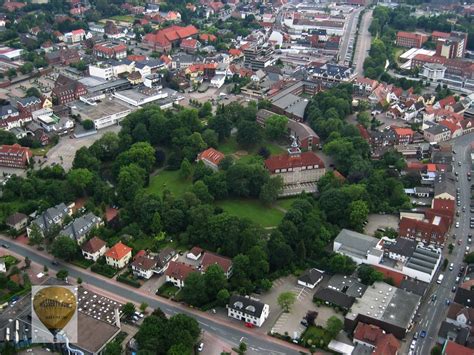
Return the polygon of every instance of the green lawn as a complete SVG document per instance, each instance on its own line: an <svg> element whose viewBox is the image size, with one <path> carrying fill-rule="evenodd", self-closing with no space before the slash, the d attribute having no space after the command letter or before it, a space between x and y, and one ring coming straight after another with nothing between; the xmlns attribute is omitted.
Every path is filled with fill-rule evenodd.
<svg viewBox="0 0 474 355"><path fill-rule="evenodd" d="M149 187L146 189L149 191L157 194L161 196L163 191L166 189L168 190L176 196L180 195L187 191L191 186L191 182L181 179L179 175L179 170L175 171L171 171L163 170L155 176L151 178Z"/></svg>
<svg viewBox="0 0 474 355"><path fill-rule="evenodd" d="M313 326L309 326L303 334L302 338L305 345L308 346L313 345L319 348L324 348L328 345L331 340L331 336L324 328Z"/></svg>
<svg viewBox="0 0 474 355"><path fill-rule="evenodd" d="M120 15L112 17L113 20L121 21L126 22L133 22L135 19L135 17L130 15Z"/></svg>
<svg viewBox="0 0 474 355"><path fill-rule="evenodd" d="M298 197L292 197L288 198L277 200L276 205L287 210L290 209L292 204L297 200L298 200Z"/></svg>
<svg viewBox="0 0 474 355"><path fill-rule="evenodd" d="M173 283L168 282L164 284L158 289L158 295L159 295L166 298L170 298L176 294L179 290L180 289L172 284Z"/></svg>
<svg viewBox="0 0 474 355"><path fill-rule="evenodd" d="M243 218L247 218L264 227L270 227L277 226L283 217L284 215L282 211L264 206L259 200L233 199L223 201L217 201L216 205L220 207L224 210L229 213Z"/></svg>

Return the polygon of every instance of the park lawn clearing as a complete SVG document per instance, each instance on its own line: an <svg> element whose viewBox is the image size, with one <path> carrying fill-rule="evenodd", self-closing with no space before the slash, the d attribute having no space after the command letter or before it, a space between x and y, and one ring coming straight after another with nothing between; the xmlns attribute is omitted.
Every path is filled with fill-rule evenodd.
<svg viewBox="0 0 474 355"><path fill-rule="evenodd" d="M247 199L227 199L229 200L217 201L216 205L232 215L235 215L242 218L246 218L264 227L274 227L278 225L284 216L284 213L274 208L270 208L263 205L259 200Z"/></svg>
<svg viewBox="0 0 474 355"><path fill-rule="evenodd" d="M134 22L135 18L134 16L126 15L118 15L111 18L114 20L125 22Z"/></svg>
<svg viewBox="0 0 474 355"><path fill-rule="evenodd" d="M294 202L298 200L300 198L296 197L289 197L291 198L286 198L277 200L276 205L286 210L289 210Z"/></svg>
<svg viewBox="0 0 474 355"><path fill-rule="evenodd" d="M147 191L157 194L161 196L164 190L169 190L172 194L176 196L180 196L191 188L192 184L191 180L183 180L179 175L179 170L172 171L164 170L151 178L149 188L148 186Z"/></svg>

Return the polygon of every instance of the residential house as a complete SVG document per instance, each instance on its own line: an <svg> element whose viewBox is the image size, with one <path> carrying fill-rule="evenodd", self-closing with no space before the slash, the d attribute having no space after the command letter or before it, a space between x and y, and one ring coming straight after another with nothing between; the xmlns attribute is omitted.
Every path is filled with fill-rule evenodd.
<svg viewBox="0 0 474 355"><path fill-rule="evenodd" d="M357 77L353 82L352 84L356 94L363 96L369 96L373 91L379 85L378 81L371 79L363 77Z"/></svg>
<svg viewBox="0 0 474 355"><path fill-rule="evenodd" d="M48 64L53 65L60 64L64 65L68 65L76 63L80 61L81 59L80 55L77 49L71 48L62 48L57 51L49 52L45 55Z"/></svg>
<svg viewBox="0 0 474 355"><path fill-rule="evenodd" d="M442 355L474 355L474 349L458 344L454 341L448 340L444 346Z"/></svg>
<svg viewBox="0 0 474 355"><path fill-rule="evenodd" d="M201 161L207 166L215 171L218 171L220 162L224 159L225 155L222 153L218 151L213 148L209 148L204 151L198 154L196 161Z"/></svg>
<svg viewBox="0 0 474 355"><path fill-rule="evenodd" d="M132 254L132 249L121 242L119 242L106 251L105 255L107 264L115 268L120 269L126 266L131 258Z"/></svg>
<svg viewBox="0 0 474 355"><path fill-rule="evenodd" d="M142 253L136 255L131 265L132 270L135 276L147 279L151 278L154 273L159 274L163 274L168 268L170 262L177 259L178 255L174 249L166 247L157 254L147 253Z"/></svg>
<svg viewBox="0 0 474 355"><path fill-rule="evenodd" d="M17 101L17 108L21 115L29 115L34 111L38 110L42 108L42 103L41 99L34 96L28 96L30 97L23 98Z"/></svg>
<svg viewBox="0 0 474 355"><path fill-rule="evenodd" d="M5 223L8 227L18 232L24 229L27 225L28 220L28 216L22 213L16 212L6 218Z"/></svg>
<svg viewBox="0 0 474 355"><path fill-rule="evenodd" d="M19 116L19 112L16 108L9 104L0 107L0 118L1 120L5 120L8 118L13 117L17 117Z"/></svg>
<svg viewBox="0 0 474 355"><path fill-rule="evenodd" d="M93 48L93 53L97 58L110 59L114 59L118 60L126 58L127 54L127 46L122 43L117 43L108 42L104 43L95 44Z"/></svg>
<svg viewBox="0 0 474 355"><path fill-rule="evenodd" d="M322 281L323 277L323 271L321 271L315 268L313 268L306 270L298 279L297 284L307 288L314 289L316 285L320 283Z"/></svg>
<svg viewBox="0 0 474 355"><path fill-rule="evenodd" d="M451 130L447 127L443 125L439 124L433 124L433 125L425 129L423 132L424 137L426 141L433 143L437 143L445 141L451 139Z"/></svg>
<svg viewBox="0 0 474 355"><path fill-rule="evenodd" d="M86 33L84 29L77 29L79 30L74 30L70 32L64 34L64 41L69 44L76 44L84 40L86 35Z"/></svg>
<svg viewBox="0 0 474 355"><path fill-rule="evenodd" d="M23 169L27 168L27 167L32 156L32 152L29 148L20 146L19 144L15 144L11 145L0 145L0 166L14 168L19 168Z"/></svg>
<svg viewBox="0 0 474 355"><path fill-rule="evenodd" d="M448 309L448 313L446 317L446 321L460 327L471 328L474 323L474 309L462 305L457 303L452 303Z"/></svg>
<svg viewBox="0 0 474 355"><path fill-rule="evenodd" d="M397 355L401 345L400 341L391 334L387 333L377 326L375 325L371 325L360 322L359 321L353 335L353 342L356 346L356 349L370 349L370 352L374 354Z"/></svg>
<svg viewBox="0 0 474 355"><path fill-rule="evenodd" d="M412 143L414 134L413 130L410 128L404 128L400 127L392 126L392 128L395 134L396 140L396 144L402 145L406 145Z"/></svg>
<svg viewBox="0 0 474 355"><path fill-rule="evenodd" d="M85 240L88 233L93 229L103 225L103 222L101 218L96 216L92 212L88 212L88 213L84 215L77 218L69 224L65 226L59 234L60 235L66 236L77 242L78 244L82 244Z"/></svg>
<svg viewBox="0 0 474 355"><path fill-rule="evenodd" d="M202 272L205 272L209 266L213 265L217 265L221 268L228 279L232 276L232 259L207 251L205 251L200 264Z"/></svg>
<svg viewBox="0 0 474 355"><path fill-rule="evenodd" d="M184 263L173 261L171 261L166 271L165 272L166 282L169 282L179 288L182 288L187 277L193 272L199 272L192 266Z"/></svg>
<svg viewBox="0 0 474 355"><path fill-rule="evenodd" d="M232 318L246 322L258 327L262 326L269 314L269 305L252 298L238 295L232 295L227 306L228 312L228 316Z"/></svg>
<svg viewBox="0 0 474 355"><path fill-rule="evenodd" d="M4 258L0 258L0 273L6 273L7 271L5 260Z"/></svg>
<svg viewBox="0 0 474 355"><path fill-rule="evenodd" d="M106 242L95 236L94 237L83 243L81 247L82 255L83 255L85 259L92 260L95 262L102 256L104 255L107 249L106 246Z"/></svg>
<svg viewBox="0 0 474 355"><path fill-rule="evenodd" d="M71 216L73 212L72 211L73 205L66 206L63 202L53 207L49 208L33 220L27 228L27 233L29 237L31 232L34 224L37 228L38 226L38 231L44 236L51 227L63 225L62 224L66 216Z"/></svg>

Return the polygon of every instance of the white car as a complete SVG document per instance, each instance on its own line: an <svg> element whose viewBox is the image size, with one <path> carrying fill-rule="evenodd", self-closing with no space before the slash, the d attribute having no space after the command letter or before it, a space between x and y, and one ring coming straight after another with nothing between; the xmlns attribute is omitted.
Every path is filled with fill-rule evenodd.
<svg viewBox="0 0 474 355"><path fill-rule="evenodd" d="M459 228L460 224L459 222L456 222L455 227L458 228Z"/></svg>
<svg viewBox="0 0 474 355"><path fill-rule="evenodd" d="M416 341L417 340L413 340L411 343L410 348L410 350L414 350L415 349Z"/></svg>
<svg viewBox="0 0 474 355"><path fill-rule="evenodd" d="M203 343L200 343L198 347L198 351L201 352L203 351L204 345Z"/></svg>

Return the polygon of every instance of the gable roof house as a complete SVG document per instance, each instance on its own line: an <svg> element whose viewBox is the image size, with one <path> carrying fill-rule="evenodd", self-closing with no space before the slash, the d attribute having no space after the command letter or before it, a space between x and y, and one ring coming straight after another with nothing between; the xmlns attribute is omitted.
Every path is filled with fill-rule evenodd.
<svg viewBox="0 0 474 355"><path fill-rule="evenodd" d="M128 263L131 258L132 254L132 249L121 242L118 242L105 253L106 261L107 264L115 268L123 268Z"/></svg>
<svg viewBox="0 0 474 355"><path fill-rule="evenodd" d="M142 41L144 45L151 49L162 52L166 52L170 51L172 47L177 45L181 41L192 37L198 34L198 31L192 24L185 27L174 25L164 29L150 33L149 33L144 36Z"/></svg>
<svg viewBox="0 0 474 355"><path fill-rule="evenodd" d="M38 110L42 108L42 103L41 99L35 96L28 96L17 101L17 108L21 115L22 114L30 114L34 111Z"/></svg>
<svg viewBox="0 0 474 355"><path fill-rule="evenodd" d="M170 282L174 284L177 288L182 288L187 277L193 272L197 272L199 271L192 266L184 263L173 261L171 261L165 273L166 282Z"/></svg>
<svg viewBox="0 0 474 355"><path fill-rule="evenodd" d="M157 254L145 253L141 255L136 255L131 265L132 270L135 276L147 279L151 278L154 273L160 274L166 271L169 266L169 263L177 259L178 255L174 249L167 247L162 250Z"/></svg>
<svg viewBox="0 0 474 355"><path fill-rule="evenodd" d="M235 319L250 323L256 326L261 327L265 321L269 314L269 305L261 302L255 299L238 295L232 295L227 306L228 312L228 316Z"/></svg>
<svg viewBox="0 0 474 355"><path fill-rule="evenodd" d="M298 279L297 283L302 286L307 287L311 289L315 289L313 288L322 281L323 277L323 272L315 268L313 268L306 270Z"/></svg>
<svg viewBox="0 0 474 355"><path fill-rule="evenodd" d="M213 265L217 265L220 266L227 278L231 278L230 277L232 273L232 260L229 258L207 251L206 251L203 256L201 262L201 267L202 272L205 272L209 266Z"/></svg>
<svg viewBox="0 0 474 355"><path fill-rule="evenodd" d="M361 348L368 347L373 355L397 355L401 346L400 341L391 334L384 331L376 325L371 325L359 322L353 334L353 341L356 346L356 350L359 346Z"/></svg>
<svg viewBox="0 0 474 355"><path fill-rule="evenodd" d="M105 241L104 241L99 238L95 236L94 237L83 243L81 247L82 255L83 255L85 259L96 261L103 255L105 254L106 250L107 250Z"/></svg>
<svg viewBox="0 0 474 355"><path fill-rule="evenodd" d="M104 223L101 218L96 216L91 212L77 218L65 227L59 234L66 236L74 240L79 244L83 243L87 235L93 228L98 227Z"/></svg>
<svg viewBox="0 0 474 355"><path fill-rule="evenodd" d="M196 161L201 161L207 166L215 171L219 170L219 165L222 160L224 159L225 155L222 153L218 151L213 148L209 148L198 154Z"/></svg>
<svg viewBox="0 0 474 355"><path fill-rule="evenodd" d="M67 215L72 216L72 206L67 206L63 203L62 203L53 207L49 208L40 215L33 220L27 228L27 233L29 237L31 232L34 225L38 227L39 232L43 235L52 227L56 225L61 225Z"/></svg>
<svg viewBox="0 0 474 355"><path fill-rule="evenodd" d="M28 220L28 216L22 213L16 212L6 218L5 223L8 227L18 232L19 231L23 230L27 225Z"/></svg>

